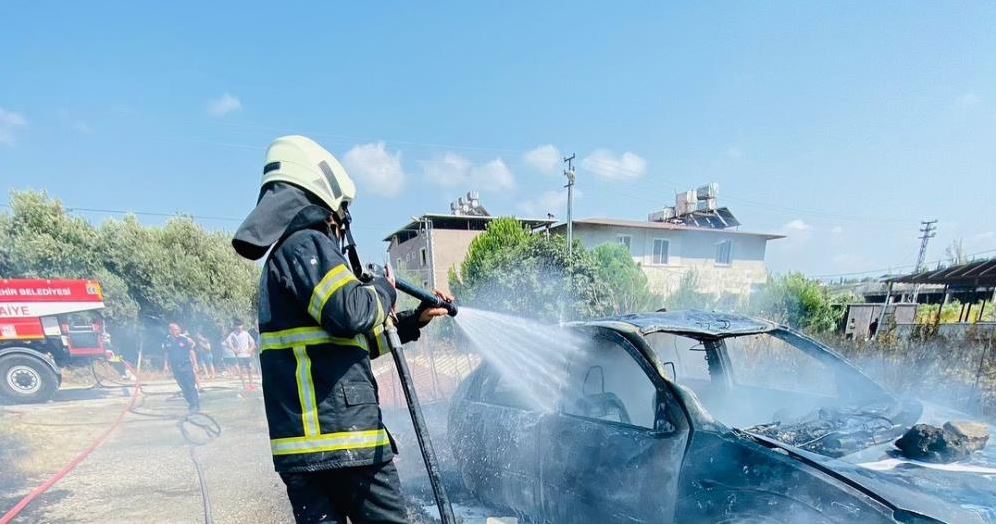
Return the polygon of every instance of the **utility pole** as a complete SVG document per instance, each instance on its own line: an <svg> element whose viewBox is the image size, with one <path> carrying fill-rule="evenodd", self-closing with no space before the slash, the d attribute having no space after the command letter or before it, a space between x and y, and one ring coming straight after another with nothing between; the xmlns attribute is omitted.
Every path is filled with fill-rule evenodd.
<svg viewBox="0 0 996 525"><path fill-rule="evenodd" d="M567 164L567 168L564 172L568 182L565 187L568 189L567 214L567 233L568 255L568 261L572 260L573 225L572 216L573 187L575 183L575 171L573 167L573 162L575 155L573 152L571 156L563 158L563 162Z"/></svg>
<svg viewBox="0 0 996 525"><path fill-rule="evenodd" d="M921 235L919 238L921 243L914 270L914 274L923 271L926 258L926 252L929 240L936 236L936 226L937 220L922 220L920 229ZM920 284L915 284L912 297L912 302L916 304L920 287Z"/></svg>

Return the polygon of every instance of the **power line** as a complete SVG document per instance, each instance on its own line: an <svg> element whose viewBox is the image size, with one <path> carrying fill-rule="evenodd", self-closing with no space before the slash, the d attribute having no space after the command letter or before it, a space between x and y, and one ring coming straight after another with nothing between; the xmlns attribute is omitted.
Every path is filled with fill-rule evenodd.
<svg viewBox="0 0 996 525"><path fill-rule="evenodd" d="M888 267L862 271L827 274L811 275L810 278L817 279L821 279L835 277L843 277L881 272L889 272L904 268L914 268L914 264L899 264ZM996 253L996 249L990 249L966 255L967 258L974 258L978 256L992 253ZM943 263L947 259L938 259L931 261L927 261L924 265L925 267Z"/></svg>
<svg viewBox="0 0 996 525"><path fill-rule="evenodd" d="M100 208L94 208L62 206L68 212L99 213L118 215L128 215L173 218L180 217L201 220L211 220L233 222L241 223L244 219L231 217L203 215L180 212L169 213L165 212L149 211L123 210ZM383 231L389 228L372 225L365 226L352 226L353 229L364 230L374 230ZM391 231L419 231L414 228L402 228ZM12 205L0 203L0 207L9 209L13 209Z"/></svg>
<svg viewBox="0 0 996 525"><path fill-rule="evenodd" d="M830 220L869 223L909 223L906 219L884 219L880 217L867 217L822 210L785 206L736 196L724 195L723 199L734 201L766 212L784 216L801 216L815 217ZM318 138L333 139L344 144L351 142L382 142L397 145L434 149L472 150L505 153L520 153L521 149L503 147L459 144L433 143L399 139L399 140L329 133L315 130L299 130L300 133ZM598 167L602 171L635 179L646 175L646 170L635 170L588 156L582 161L581 168L593 172L591 165ZM229 128L284 133L291 128L285 127L227 122L215 124ZM215 144L220 146L257 149L257 146L228 143L201 142L208 144ZM673 186L675 190L688 185L664 179L656 178ZM650 202L649 194L641 194L640 198ZM437 163L439 159L419 161L425 163ZM181 122L193 122L180 119Z"/></svg>
<svg viewBox="0 0 996 525"><path fill-rule="evenodd" d="M879 223L883 222L896 223L908 223L908 220L898 219L885 219L878 217L867 217L808 208L799 208L724 194L721 199L732 201L758 209L784 216L798 217L799 215L839 221L846 221L866 223ZM582 161L581 168L588 164L587 171L594 172L591 166L593 164L609 173L630 175L634 178L645 175L643 171L632 170L620 166L588 157ZM660 201L654 197L652 193L642 193L638 194L622 192L617 187L615 191L659 205ZM657 178L662 182L672 185L675 189L688 186L673 181Z"/></svg>

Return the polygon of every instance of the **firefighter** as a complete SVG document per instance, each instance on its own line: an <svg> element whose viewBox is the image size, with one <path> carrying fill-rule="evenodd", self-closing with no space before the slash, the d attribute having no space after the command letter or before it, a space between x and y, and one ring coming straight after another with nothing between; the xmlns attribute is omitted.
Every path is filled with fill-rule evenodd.
<svg viewBox="0 0 996 525"><path fill-rule="evenodd" d="M194 363L196 358L194 352L195 342L183 333L178 323L169 323L168 328L168 333L162 346L168 365L181 389L183 396L188 404L189 411L193 413L200 411L200 402L196 375L194 371Z"/></svg>
<svg viewBox="0 0 996 525"><path fill-rule="evenodd" d="M257 205L237 231L232 244L239 254L254 261L269 253L262 270L259 301L260 355L264 399L274 465L285 484L297 523L405 522L406 513L393 458L398 449L382 421L371 360L390 351L384 332L385 319L392 314L397 294L389 272L365 282L358 280L344 255L349 203L355 198L355 185L339 162L318 144L300 135L277 138L268 148ZM446 315L446 309L424 307L395 315L401 342L418 339L420 329L435 317Z"/></svg>

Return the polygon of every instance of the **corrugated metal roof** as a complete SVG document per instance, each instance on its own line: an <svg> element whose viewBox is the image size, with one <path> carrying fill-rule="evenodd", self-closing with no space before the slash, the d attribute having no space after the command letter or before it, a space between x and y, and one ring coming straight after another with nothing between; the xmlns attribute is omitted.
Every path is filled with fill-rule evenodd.
<svg viewBox="0 0 996 525"><path fill-rule="evenodd" d="M914 273L889 279L886 282L952 285L967 285L991 287L996 285L996 258L992 258L930 271Z"/></svg>

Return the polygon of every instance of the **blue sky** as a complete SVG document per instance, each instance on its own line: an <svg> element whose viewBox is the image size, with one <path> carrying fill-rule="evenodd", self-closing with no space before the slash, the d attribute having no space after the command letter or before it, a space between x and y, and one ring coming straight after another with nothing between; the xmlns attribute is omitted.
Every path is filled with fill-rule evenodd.
<svg viewBox="0 0 996 525"><path fill-rule="evenodd" d="M613 3L564 2L334 3L168 2L6 2L0 5L0 175L5 189L44 188L70 206L242 218L254 203L265 147L274 137L292 132L310 135L343 159L361 186L355 211L358 236L367 258L381 258L379 239L416 214L448 211L448 202L469 189L478 189L492 213L542 216L548 210L564 217L563 179L554 160L561 153L576 152L579 160L576 216L645 219L647 213L673 202L673 192L713 181L720 183L720 203L729 206L750 231L786 233L790 238L768 245L771 270L831 274L872 270L913 263L920 219L940 220L928 259L942 258L945 245L959 237L969 253L996 249L996 12L996 3L917 2ZM232 229L238 222L204 218L209 227ZM86 213L97 222L109 214Z"/></svg>

